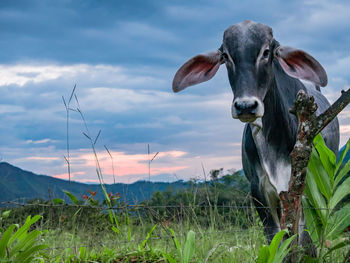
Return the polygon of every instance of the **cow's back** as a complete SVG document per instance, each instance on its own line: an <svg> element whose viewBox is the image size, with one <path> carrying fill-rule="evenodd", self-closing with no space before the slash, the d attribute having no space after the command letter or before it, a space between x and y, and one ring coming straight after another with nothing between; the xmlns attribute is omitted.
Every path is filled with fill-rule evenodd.
<svg viewBox="0 0 350 263"><path fill-rule="evenodd" d="M339 146L339 123L337 118L336 118L324 128L321 133L323 137L328 148L330 148L335 154L337 157ZM311 87L307 86L305 86L308 94L313 96L318 107L316 114L319 115L325 111L330 105L329 101L327 100L321 92Z"/></svg>

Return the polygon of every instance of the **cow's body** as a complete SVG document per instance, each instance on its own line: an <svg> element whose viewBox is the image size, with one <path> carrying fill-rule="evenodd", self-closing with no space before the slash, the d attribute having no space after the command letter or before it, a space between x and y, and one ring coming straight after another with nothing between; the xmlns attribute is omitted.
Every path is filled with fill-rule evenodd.
<svg viewBox="0 0 350 263"><path fill-rule="evenodd" d="M270 92L266 94L264 102L265 108L265 113L260 123L252 123L246 124L243 135L242 146L242 157L243 167L245 174L251 183L251 190L254 203L265 226L265 232L269 240L280 230L280 217L281 207L278 193L288 190L288 184L291 173L290 159L289 155L293 148L296 140L297 125L298 125L296 117L288 112L293 105L296 95L299 90L305 90L308 94L313 95L318 106L317 114L321 113L328 108L329 104L325 97L317 90L315 86L305 85L297 79L291 77L284 73L276 61L274 72L275 72L275 81L270 89ZM328 147L335 153L338 153L339 137L339 126L336 118L323 130L322 134ZM302 228L305 223L301 219L300 223ZM284 86L288 85L288 93Z"/></svg>
<svg viewBox="0 0 350 263"><path fill-rule="evenodd" d="M187 87L210 79L214 76L221 64L225 63L234 97L232 105L232 117L246 123L242 144L242 158L244 171L251 184L252 195L259 214L264 224L267 238L271 240L274 234L280 230L281 207L279 193L288 189L288 184L291 173L290 159L289 155L295 144L298 123L296 117L289 112L299 90L303 90L314 97L318 107L317 114L323 112L329 105L328 101L320 92L318 86L326 86L327 82L326 72L316 59L304 51L280 45L273 37L272 29L268 26L250 21L245 21L239 24L231 26L225 31L221 47L215 52L195 56L184 64L175 75L173 83L173 90L177 92ZM324 138L327 145L335 154L338 150L339 136L339 124L335 118L322 132ZM299 79L311 81L308 85L303 84ZM300 227L302 229L304 223L302 219Z"/></svg>

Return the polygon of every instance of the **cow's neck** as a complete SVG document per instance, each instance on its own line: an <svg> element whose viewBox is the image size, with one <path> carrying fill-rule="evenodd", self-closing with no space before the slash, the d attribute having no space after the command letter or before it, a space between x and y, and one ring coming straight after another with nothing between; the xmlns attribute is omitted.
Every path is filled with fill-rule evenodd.
<svg viewBox="0 0 350 263"><path fill-rule="evenodd" d="M287 190L290 173L290 160L289 155L295 143L297 124L296 117L288 112L292 106L298 90L303 88L302 84L297 80L288 76L277 67L275 71L277 73L274 78L268 91L265 97L264 103L265 111L259 125L250 124L254 141L257 149L262 169L261 177L261 181L268 180L278 193L281 191Z"/></svg>
<svg viewBox="0 0 350 263"><path fill-rule="evenodd" d="M275 75L270 87L265 97L264 102L265 111L262 120L262 131L265 139L269 144L275 146L277 151L284 152L289 155L294 146L296 140L297 124L297 120L295 116L289 112L293 105L297 94L300 89L305 89L303 85L300 81L285 74L277 62L274 66Z"/></svg>

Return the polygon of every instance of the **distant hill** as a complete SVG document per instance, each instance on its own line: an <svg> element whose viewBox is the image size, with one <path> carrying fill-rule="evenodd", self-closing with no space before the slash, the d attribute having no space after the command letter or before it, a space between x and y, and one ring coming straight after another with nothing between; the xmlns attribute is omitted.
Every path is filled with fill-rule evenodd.
<svg viewBox="0 0 350 263"><path fill-rule="evenodd" d="M49 188L50 190L52 198L60 198L67 199L65 194L62 191L65 190L69 191L69 181L55 178L44 175L38 175L28 171L25 171L6 162L0 162L0 202L19 200L28 200L38 198L49 199ZM183 181L179 181L170 183L166 182L155 182L139 181L132 184L125 184L121 183L106 185L107 192L120 193L121 200L130 203L137 203L149 198L155 191L163 191L170 188L175 191L189 186L189 184ZM83 194L88 194L88 190L97 191L96 198L101 200L103 197L102 191L100 185L96 184L87 184L71 181L71 192L80 199Z"/></svg>

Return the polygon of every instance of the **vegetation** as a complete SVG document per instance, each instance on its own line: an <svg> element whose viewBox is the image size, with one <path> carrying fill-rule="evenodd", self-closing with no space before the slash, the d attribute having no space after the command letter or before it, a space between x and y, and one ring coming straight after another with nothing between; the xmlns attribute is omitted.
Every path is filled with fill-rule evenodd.
<svg viewBox="0 0 350 263"><path fill-rule="evenodd" d="M81 199L69 193L70 205L59 199L48 201L37 199L33 200L23 207L4 209L1 219L2 238L18 232L21 225L26 226L28 236L33 231L33 238L30 247L35 247L30 259L33 262L189 262L259 262L282 262L289 250L288 245L294 237L285 241L278 247L285 233L281 231L270 245L266 246L261 223L250 204L247 180L238 172L232 172L222 176L216 176L223 171L214 169L211 173L211 180L207 182L192 181L188 189L175 191L155 192L148 202L129 206L122 202L119 195L111 194L109 196L119 221L119 227L117 232L113 230L114 223L110 221L107 204L94 199L97 193L89 191ZM349 235L338 233L338 242L328 248L326 244L318 262L344 262L348 247ZM13 246L19 242L4 245L7 257L12 256ZM38 215L34 221L27 215ZM19 249L17 255L21 255L24 250ZM5 256L3 262L23 262L21 261L5 261Z"/></svg>
<svg viewBox="0 0 350 263"><path fill-rule="evenodd" d="M291 249L290 247L289 247L291 243L296 237L295 235L292 236L285 240L284 240L282 244L281 243L283 237L286 233L286 230L281 230L280 232L275 235L270 245L264 245L259 249L259 253L257 261L257 263L282 263L283 261L287 256Z"/></svg>
<svg viewBox="0 0 350 263"><path fill-rule="evenodd" d="M350 172L350 161L343 165L343 161L349 150L350 146L350 139L341 154L337 162L336 157L332 151L328 149L321 135L318 135L313 142L315 146L311 155L308 167L307 182L305 190L305 195L303 202L304 212L309 233L315 246L318 248L318 259L328 261L331 254L338 249L345 247L349 252L344 258L350 259L350 237L345 238L342 234L350 225L350 202L341 202L350 195L350 177L346 175Z"/></svg>

